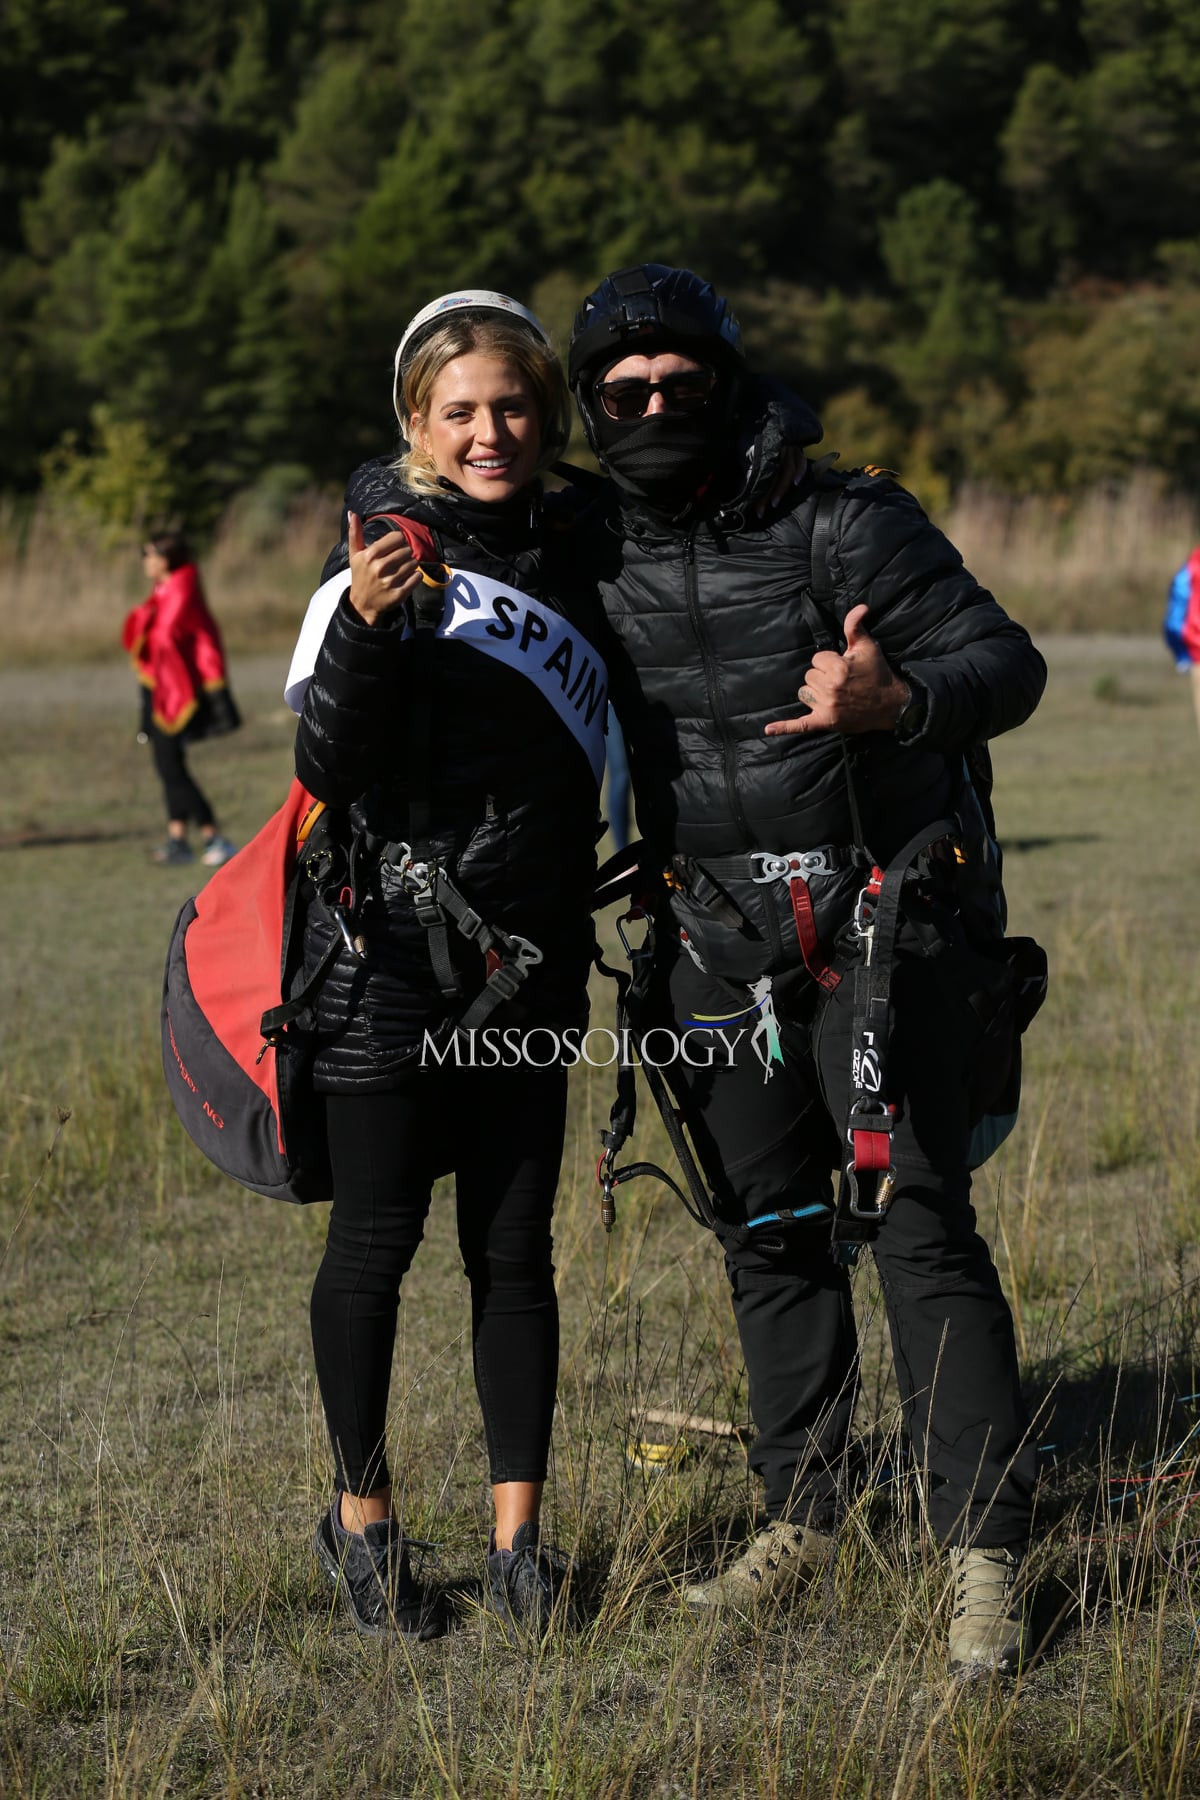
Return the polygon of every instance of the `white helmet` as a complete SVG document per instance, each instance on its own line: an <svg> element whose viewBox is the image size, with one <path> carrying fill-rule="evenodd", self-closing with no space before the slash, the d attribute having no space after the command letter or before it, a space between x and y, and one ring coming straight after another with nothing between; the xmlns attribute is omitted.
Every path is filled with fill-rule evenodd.
<svg viewBox="0 0 1200 1800"><path fill-rule="evenodd" d="M464 311L503 313L522 322L548 347L552 348L547 330L531 311L510 297L496 291L471 289L454 291L435 299L419 311L407 325L395 353L393 395L394 410L403 432L407 423L403 410L403 387L402 372L426 332L449 314Z"/></svg>

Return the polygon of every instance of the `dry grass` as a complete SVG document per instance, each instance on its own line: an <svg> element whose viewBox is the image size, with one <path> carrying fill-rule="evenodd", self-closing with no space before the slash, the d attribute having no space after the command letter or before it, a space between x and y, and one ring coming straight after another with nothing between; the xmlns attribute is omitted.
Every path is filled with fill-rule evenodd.
<svg viewBox="0 0 1200 1800"><path fill-rule="evenodd" d="M579 1636L517 1643L465 1613L454 1636L420 1648L360 1641L335 1612L307 1545L330 1478L307 1342L306 1299L324 1228L321 1211L283 1211L225 1184L198 1159L165 1109L154 1031L158 976L172 917L193 876L146 866L158 803L150 770L132 744L129 678L109 669L0 675L0 867L7 935L0 975L0 1486L8 1525L0 1544L0 1792L19 1796L799 1796L1188 1795L1200 1790L1200 1446L1196 1331L1200 1290L1200 1003L1188 821L1200 796L1200 753L1188 695L1152 641L1055 643L1051 686L1039 716L996 750L1013 914L1052 949L1054 990L1031 1039L1025 1109L1016 1136L978 1182L979 1210L1011 1293L1043 1468L1036 1624L1045 1651L1018 1683L953 1687L943 1673L943 1565L920 1529L920 1478L897 1439L895 1398L870 1264L855 1276L867 1368L858 1424L871 1476L848 1517L836 1570L796 1611L766 1624L696 1622L678 1601L679 1580L746 1524L755 1500L738 1442L692 1434L685 1457L653 1476L626 1458L645 1408L746 1421L745 1384L718 1254L669 1199L626 1188L612 1239L599 1229L590 1162L609 1094L601 1078L577 1081L557 1232L564 1356L549 1517L559 1541L582 1557L590 1620ZM467 1595L481 1570L488 1490L450 1206L435 1203L428 1238L404 1291L390 1433L409 1529L440 1542L439 1576ZM196 762L240 837L264 817L286 782L290 731L277 703L283 657L244 659L236 674L249 721L239 739L202 748ZM663 1151L649 1126L636 1149Z"/></svg>
<svg viewBox="0 0 1200 1800"><path fill-rule="evenodd" d="M119 644L123 614L145 594L138 540L114 548L41 502L28 510L0 500L0 654L7 665L108 659ZM234 507L201 559L204 584L232 652L290 644L329 547L337 537L339 504L335 496L313 492L296 502L283 524L266 529Z"/></svg>
<svg viewBox="0 0 1200 1800"><path fill-rule="evenodd" d="M1164 492L1160 480L1147 473L1135 473L1119 492L1094 492L1072 503L1050 497L1015 497L974 489L963 490L941 523L977 577L994 591L1012 614L1036 631L1158 631L1170 580L1200 537L1200 514L1192 498Z"/></svg>
<svg viewBox="0 0 1200 1800"><path fill-rule="evenodd" d="M1170 578L1200 536L1200 516L1192 500L1166 494L1154 476L1135 474L1120 493L1098 492L1071 503L1050 498L1016 498L980 490L964 490L941 523L975 572L1030 629L1132 632L1157 631ZM42 505L29 514L0 502L0 655L7 664L107 658L113 653L124 612L144 591L136 545L106 547ZM206 588L233 652L289 647L338 526L338 501L334 495L313 493L296 502L282 528L256 519L243 508L233 507L201 559Z"/></svg>

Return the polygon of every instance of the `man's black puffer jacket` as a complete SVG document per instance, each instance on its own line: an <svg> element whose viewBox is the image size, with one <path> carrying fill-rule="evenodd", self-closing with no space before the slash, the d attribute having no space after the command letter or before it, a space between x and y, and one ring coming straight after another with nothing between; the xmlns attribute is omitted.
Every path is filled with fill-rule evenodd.
<svg viewBox="0 0 1200 1800"><path fill-rule="evenodd" d="M771 489L781 441L810 443L821 437L819 422L799 401L750 384L743 413L738 472L725 486L732 498L705 500L672 521L629 498L615 495L601 529L593 530L607 632L601 644L631 759L639 827L658 859L682 852L701 864L753 850L778 852L850 845L854 839L842 738L831 732L766 737L764 726L803 713L797 694L817 647L810 598L813 521L822 489L838 490L826 549L834 596L826 608L839 624L860 601L871 607L866 624L889 662L928 701L924 724L910 743L879 732L850 739L867 845L881 862L952 807L963 749L1023 723L1042 695L1046 665L1026 634L964 568L959 554L905 490L886 476L809 471L795 493L760 520L752 504ZM835 917L819 918L823 938L844 921L861 876L841 881ZM763 894L743 889L737 897L753 919ZM783 964L799 958L795 937L784 929ZM759 970L781 963L778 938ZM753 978L753 955L745 967L713 970Z"/></svg>
<svg viewBox="0 0 1200 1800"><path fill-rule="evenodd" d="M545 954L512 1003L493 1012L488 1025L583 1023L593 936L590 917L598 813L596 784L584 754L531 681L464 643L438 639L431 647L433 683L430 756L431 846L462 893L486 921L533 941ZM348 831L366 835L365 901L358 922L368 953L361 964L343 951L318 995L315 1084L321 1091L384 1090L404 1078L430 1029L461 1010L486 979L482 955L451 927L448 942L463 979L464 1000L447 1001L434 978L427 935L394 868L377 854L382 843L411 841L408 786L412 759L412 639L401 636L407 604L378 626L366 624L343 596L327 632L306 697L296 742L296 773L309 792L348 815ZM538 499L476 504L452 489L434 499L409 493L386 462L362 466L347 484L347 506L365 519L380 513L401 514L430 526L443 561L521 590L556 611L564 611L550 565L559 561L559 533L544 528ZM332 922L315 906L306 925L305 967L313 968L335 932ZM323 568L323 582L349 566L345 534ZM394 528L379 519L365 528L368 543Z"/></svg>

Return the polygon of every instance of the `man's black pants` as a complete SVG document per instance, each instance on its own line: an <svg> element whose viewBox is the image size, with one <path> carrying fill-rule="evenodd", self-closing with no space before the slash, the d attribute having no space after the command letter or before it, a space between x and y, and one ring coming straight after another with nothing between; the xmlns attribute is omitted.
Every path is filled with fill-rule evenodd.
<svg viewBox="0 0 1200 1800"><path fill-rule="evenodd" d="M1011 1315L987 1246L976 1231L967 1164L968 1113L965 1077L976 1027L948 959L901 956L896 963L888 1097L898 1103L893 1155L898 1187L873 1249L887 1311L900 1395L912 1449L925 1475L929 1521L940 1543L1014 1547L1028 1541L1036 1463L1021 1395ZM769 1255L755 1245L727 1248L726 1259L757 1433L749 1460L764 1482L767 1515L830 1528L845 1497L847 1444L857 1392L858 1350L847 1269L830 1254L827 1225L789 1228L783 1253ZM846 979L831 1000L815 1008L811 982L797 1005L778 1007L783 1063L772 1062L769 1079L752 1042L761 1014L726 1024L710 1070L677 1063L668 1072L722 1216L735 1226L777 1208L829 1200L849 1082L852 980ZM733 1015L752 1003L745 989L713 981L681 953L662 963L649 1009L655 1023L686 1029L689 1021ZM729 1064L724 1048L744 1026Z"/></svg>

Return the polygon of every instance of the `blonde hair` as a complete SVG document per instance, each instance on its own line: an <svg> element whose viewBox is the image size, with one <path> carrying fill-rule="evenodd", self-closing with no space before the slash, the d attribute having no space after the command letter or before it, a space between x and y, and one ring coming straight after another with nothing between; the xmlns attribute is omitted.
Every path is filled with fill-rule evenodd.
<svg viewBox="0 0 1200 1800"><path fill-rule="evenodd" d="M434 385L445 366L462 355L476 353L511 363L526 377L533 391L540 429L540 453L535 475L549 467L565 449L571 426L570 397L563 371L554 350L530 331L501 315L450 316L423 340L397 375L394 395L397 414L407 437L410 418L426 419ZM431 455L409 440L407 449L392 464L412 492L433 495L440 491L438 471Z"/></svg>

